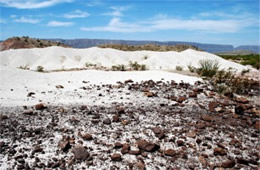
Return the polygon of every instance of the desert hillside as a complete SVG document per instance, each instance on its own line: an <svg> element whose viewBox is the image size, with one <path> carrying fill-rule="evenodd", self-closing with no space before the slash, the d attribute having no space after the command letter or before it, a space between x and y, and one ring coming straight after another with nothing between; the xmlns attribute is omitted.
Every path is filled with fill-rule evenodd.
<svg viewBox="0 0 260 170"><path fill-rule="evenodd" d="M14 38L10 38L0 43L0 51L11 49L15 49L30 48L43 48L53 46L55 46L70 47L64 44L59 42L55 42L46 40L37 39L26 37L12 37Z"/></svg>

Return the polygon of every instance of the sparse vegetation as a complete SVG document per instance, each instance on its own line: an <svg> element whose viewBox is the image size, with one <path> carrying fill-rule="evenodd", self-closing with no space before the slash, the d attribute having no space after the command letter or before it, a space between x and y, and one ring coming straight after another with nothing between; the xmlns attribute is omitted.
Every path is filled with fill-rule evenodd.
<svg viewBox="0 0 260 170"><path fill-rule="evenodd" d="M145 51L143 50L150 51L179 51L177 52L183 51L187 49L192 49L201 51L202 50L196 47L191 45L181 44L173 45L169 46L163 45L147 44L143 45L133 45L115 44L104 44L99 46L101 48L111 48L126 51Z"/></svg>
<svg viewBox="0 0 260 170"><path fill-rule="evenodd" d="M116 65L112 66L112 71L126 71L126 66L122 64L120 65Z"/></svg>
<svg viewBox="0 0 260 170"><path fill-rule="evenodd" d="M174 68L178 71L182 71L183 69L184 68L180 66L176 66L176 68Z"/></svg>
<svg viewBox="0 0 260 170"><path fill-rule="evenodd" d="M230 70L226 71L224 70L220 70L212 77L208 79L208 81L212 86L216 92L224 94L227 93L246 94L247 94L252 90L259 90L259 82L252 80L247 79L249 78L245 78L240 76L236 76L235 73Z"/></svg>
<svg viewBox="0 0 260 170"><path fill-rule="evenodd" d="M44 72L44 67L42 66L38 66L37 69L38 72Z"/></svg>
<svg viewBox="0 0 260 170"><path fill-rule="evenodd" d="M96 67L97 65L98 64L94 64L92 63L86 62L85 65L87 67Z"/></svg>
<svg viewBox="0 0 260 170"><path fill-rule="evenodd" d="M199 68L196 69L196 72L201 76L208 77L212 77L218 72L220 65L218 61L214 60L206 59L208 60L200 60L199 62L199 66L200 64Z"/></svg>
<svg viewBox="0 0 260 170"><path fill-rule="evenodd" d="M25 70L29 70L29 65L27 63L26 65L20 66L17 68Z"/></svg>
<svg viewBox="0 0 260 170"><path fill-rule="evenodd" d="M190 72L192 73L196 72L196 68L190 64L187 66Z"/></svg>
<svg viewBox="0 0 260 170"><path fill-rule="evenodd" d="M260 54L248 54L246 55L218 55L221 57L225 59L234 61L244 65L250 65L255 68L258 69L260 69Z"/></svg>

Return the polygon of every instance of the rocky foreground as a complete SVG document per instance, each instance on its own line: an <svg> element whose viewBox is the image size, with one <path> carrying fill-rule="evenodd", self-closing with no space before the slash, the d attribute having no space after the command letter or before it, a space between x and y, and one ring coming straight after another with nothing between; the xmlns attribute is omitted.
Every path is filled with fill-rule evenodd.
<svg viewBox="0 0 260 170"><path fill-rule="evenodd" d="M1 108L0 115L0 169L133 169L212 169L216 168L251 169L259 169L259 151L260 107L256 99L252 100L231 94L220 95L212 91L205 85L198 82L193 86L183 83L178 84L174 82L148 81L137 84L130 80L116 85L91 86L87 85L82 88L86 91L93 89L97 92L84 97L90 97L93 103L85 105L60 105L56 106L41 103L35 106ZM115 102L108 104L99 101L113 100L116 98ZM34 94L30 93L28 97Z"/></svg>

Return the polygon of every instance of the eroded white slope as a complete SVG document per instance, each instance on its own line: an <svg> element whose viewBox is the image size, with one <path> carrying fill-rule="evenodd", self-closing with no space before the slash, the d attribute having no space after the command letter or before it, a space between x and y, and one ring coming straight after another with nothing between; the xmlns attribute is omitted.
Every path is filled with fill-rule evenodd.
<svg viewBox="0 0 260 170"><path fill-rule="evenodd" d="M4 51L0 52L0 65L15 67L26 66L33 70L34 70L39 66L43 66L45 70L65 69L74 68L84 68L86 63L96 64L110 68L111 66L121 64L128 65L130 61L136 61L140 64L146 64L150 70L174 70L178 65L188 70L187 66L190 65L197 67L200 60L209 59L213 60L217 60L220 64L222 68L227 69L231 67L241 72L243 69L247 69L247 67L230 61L225 60L220 57L210 53L192 50L191 49L180 52L176 52L172 51L168 52L140 51L131 52L112 49L105 49L96 47L84 49L78 49L58 47L49 47L47 48L19 49Z"/></svg>

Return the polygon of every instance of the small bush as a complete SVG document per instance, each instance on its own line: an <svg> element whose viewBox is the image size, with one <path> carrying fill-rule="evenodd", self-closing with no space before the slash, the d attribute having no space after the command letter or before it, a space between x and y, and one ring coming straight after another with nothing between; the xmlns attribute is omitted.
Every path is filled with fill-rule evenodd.
<svg viewBox="0 0 260 170"><path fill-rule="evenodd" d="M37 69L38 72L44 72L44 67L42 66L38 66Z"/></svg>
<svg viewBox="0 0 260 170"><path fill-rule="evenodd" d="M126 71L126 66L122 64L120 65L116 65L112 66L112 71Z"/></svg>
<svg viewBox="0 0 260 170"><path fill-rule="evenodd" d="M259 91L259 83L260 82L241 77L235 75L235 73L229 70L228 71L220 70L212 77L207 81L212 85L212 86L216 92L224 94L227 93L233 93L245 95L249 94L252 90L257 91Z"/></svg>
<svg viewBox="0 0 260 170"><path fill-rule="evenodd" d="M96 67L97 65L92 63L86 62L85 65L87 67Z"/></svg>
<svg viewBox="0 0 260 170"><path fill-rule="evenodd" d="M134 70L135 70L139 71L137 70L142 71L147 70L147 69L146 65L142 64L141 65L137 63L137 61L134 62L130 61L129 63L129 67L133 69Z"/></svg>
<svg viewBox="0 0 260 170"><path fill-rule="evenodd" d="M140 66L140 70L143 71L147 70L147 66L143 64Z"/></svg>
<svg viewBox="0 0 260 170"><path fill-rule="evenodd" d="M23 66L20 66L17 68L25 70L29 70L29 65L27 64Z"/></svg>
<svg viewBox="0 0 260 170"><path fill-rule="evenodd" d="M198 69L196 69L197 73L202 76L208 77L212 77L218 72L220 65L218 61L214 60L209 60L210 59L206 60L201 60L199 61L199 65L200 65Z"/></svg>
<svg viewBox="0 0 260 170"><path fill-rule="evenodd" d="M184 69L180 66L176 66L176 70L178 71L182 71Z"/></svg>
<svg viewBox="0 0 260 170"><path fill-rule="evenodd" d="M194 73L195 71L196 73L196 68L190 64L190 65L187 66L190 72Z"/></svg>

